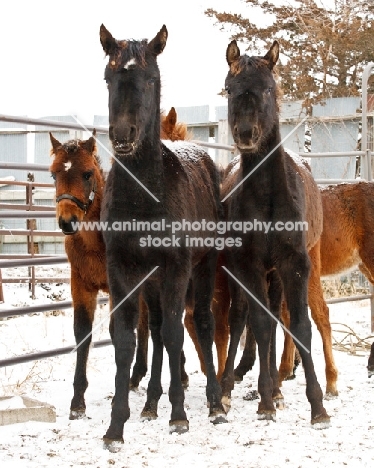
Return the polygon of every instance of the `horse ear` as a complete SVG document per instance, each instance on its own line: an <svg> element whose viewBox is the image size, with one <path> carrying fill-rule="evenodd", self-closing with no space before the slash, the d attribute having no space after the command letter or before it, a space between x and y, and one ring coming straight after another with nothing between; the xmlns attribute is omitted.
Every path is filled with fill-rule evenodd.
<svg viewBox="0 0 374 468"><path fill-rule="evenodd" d="M274 66L278 60L279 56L279 43L276 41L274 41L271 47L264 57L262 58L268 62L268 67L272 70Z"/></svg>
<svg viewBox="0 0 374 468"><path fill-rule="evenodd" d="M171 108L168 114L167 118L171 125L175 126L177 122L177 115L176 111L174 107L171 107Z"/></svg>
<svg viewBox="0 0 374 468"><path fill-rule="evenodd" d="M109 55L113 53L115 49L116 45L116 41L111 34L106 28L103 24L101 24L100 29L100 41L104 51L106 55Z"/></svg>
<svg viewBox="0 0 374 468"><path fill-rule="evenodd" d="M158 56L164 49L165 48L168 36L168 32L166 27L164 24L162 27L155 37L149 42L148 47L148 48L153 55Z"/></svg>
<svg viewBox="0 0 374 468"><path fill-rule="evenodd" d="M226 58L229 65L229 66L235 61L239 59L240 55L240 50L235 39L228 45L226 52Z"/></svg>
<svg viewBox="0 0 374 468"><path fill-rule="evenodd" d="M84 141L81 143L81 147L90 153L93 153L96 143L96 129L94 129L92 133L92 135L88 140Z"/></svg>
<svg viewBox="0 0 374 468"><path fill-rule="evenodd" d="M53 152L56 152L58 148L59 148L63 145L51 134L53 133L49 132L51 144L52 144Z"/></svg>

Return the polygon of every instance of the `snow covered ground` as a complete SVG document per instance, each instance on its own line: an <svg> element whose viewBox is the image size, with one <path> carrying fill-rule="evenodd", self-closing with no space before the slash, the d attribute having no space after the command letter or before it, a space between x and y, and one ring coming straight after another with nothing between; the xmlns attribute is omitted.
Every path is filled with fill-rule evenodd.
<svg viewBox="0 0 374 468"><path fill-rule="evenodd" d="M86 393L87 419L72 421L68 420L76 355L67 355L0 369L1 395L25 395L55 405L57 416L57 423L28 422L0 427L0 467L74 467L83 466L101 468L110 466L135 468L142 467L227 467L232 468L265 467L370 467L374 466L374 379L368 379L366 370L368 351L358 351L356 355L338 351L334 353L339 372L339 397L325 402L325 406L331 417L331 427L325 430L314 430L310 424L310 409L305 394L305 381L302 369L297 369L297 379L283 383L286 408L277 412L277 422L258 421L256 415L258 401L246 401L242 397L257 386L258 368L251 372L235 387L228 424L214 426L209 422L205 394L205 378L200 371L197 355L186 333L185 348L190 384L185 396L185 405L190 424L190 431L184 435L168 434L170 407L168 396L168 372L166 355L163 376L164 393L160 400L158 421L141 422L139 417L145 401L148 376L142 381L138 392L132 392L130 396L131 417L125 425L125 443L120 453L111 453L103 449L102 438L109 424L114 382L115 367L112 347L91 350L88 368L89 387ZM1 358L74 344L71 309L55 315L39 314L0 321L0 354ZM45 303L57 298L64 300L70 300L69 285L61 285L37 286L35 301L30 299L27 285L4 285L6 305L0 305L0 309L25 304ZM361 339L370 335L370 312L369 301L330 305L331 321L349 325ZM320 386L325 387L324 362L319 333L313 324L313 355ZM109 337L106 323L94 332L94 341ZM96 323L107 314L107 305L97 311ZM18 270L8 270L2 274L16 274ZM281 339L277 347L282 351ZM340 324L333 329L343 329Z"/></svg>

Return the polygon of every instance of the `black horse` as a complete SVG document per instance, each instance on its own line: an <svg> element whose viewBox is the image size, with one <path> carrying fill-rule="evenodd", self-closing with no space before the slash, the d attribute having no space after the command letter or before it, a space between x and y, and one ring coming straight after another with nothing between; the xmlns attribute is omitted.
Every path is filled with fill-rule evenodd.
<svg viewBox="0 0 374 468"><path fill-rule="evenodd" d="M194 320L207 371L206 393L209 404L209 415L214 423L226 421L221 399L221 389L215 374L212 352L214 321L210 308L213 292L217 251L211 243L212 232L201 230L192 234L201 239L200 247L189 247L190 233L171 233L170 228L202 220L217 222L221 217L222 208L219 199L219 174L210 156L196 145L178 142L173 150L167 148L160 140L160 74L156 58L164 49L167 39L167 30L164 25L152 41L116 40L102 24L100 32L101 45L109 58L105 73L109 94L109 135L116 157L107 179L100 218L111 226L115 223L127 223L126 229L105 231L104 238L106 247L109 288L113 304L113 340L117 370L115 382L116 386L110 424L103 441L111 449L117 440L123 442L123 427L130 414L128 398L130 369L135 347L135 330L138 318L138 295L142 294L149 308L149 324L154 350L151 375L147 391L147 401L141 415L152 418L157 417L157 404L162 393L161 376L163 345L167 349L171 377L169 396L172 407L169 432L184 432L188 430L188 422L184 407L184 392L181 382L180 363L184 332L182 321L187 289L194 302ZM150 225L160 227L163 221L165 229L155 232L150 229ZM136 223L149 231L138 231Z"/></svg>
<svg viewBox="0 0 374 468"><path fill-rule="evenodd" d="M257 342L260 362L258 388L261 398L258 409L258 419L275 419L275 409L273 400L282 399L275 362L275 347L271 345L271 336L275 334L276 320L279 316L282 297L286 300L291 317L290 330L301 355L306 377L306 393L311 406L312 425L326 426L330 419L322 404L322 392L316 377L311 354L311 324L308 316L307 295L310 262L307 250L317 243L322 231L322 207L319 192L310 172L305 166L296 164L282 148L279 127L279 93L273 68L279 57L279 47L276 41L264 57L241 56L236 41L232 41L227 48L226 57L230 69L225 82L228 99L228 120L236 146L240 152L240 164L223 182L223 200L228 221L259 221L268 223L267 233L264 228L250 231L243 235L241 248L230 248L225 252L230 280L231 307L229 316L230 324L230 345L225 370L221 381L224 401L229 406L231 402L231 391L234 385L234 361L240 337L249 312L249 322ZM308 230L301 229L308 221Z"/></svg>

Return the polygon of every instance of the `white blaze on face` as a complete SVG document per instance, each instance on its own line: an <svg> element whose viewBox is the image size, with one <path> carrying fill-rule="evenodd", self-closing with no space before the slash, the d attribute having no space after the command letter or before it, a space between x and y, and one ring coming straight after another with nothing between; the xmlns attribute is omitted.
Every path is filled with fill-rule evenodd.
<svg viewBox="0 0 374 468"><path fill-rule="evenodd" d="M69 171L70 167L71 169L72 163L73 162L69 161L65 163L64 162L64 167L66 172Z"/></svg>
<svg viewBox="0 0 374 468"><path fill-rule="evenodd" d="M131 58L127 63L126 62L123 68L125 69L129 69L132 66L136 66L136 62L135 58Z"/></svg>

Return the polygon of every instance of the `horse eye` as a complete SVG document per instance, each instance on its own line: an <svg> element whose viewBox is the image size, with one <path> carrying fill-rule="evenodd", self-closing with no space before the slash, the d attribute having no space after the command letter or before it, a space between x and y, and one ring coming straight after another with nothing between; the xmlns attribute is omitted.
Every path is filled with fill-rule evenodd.
<svg viewBox="0 0 374 468"><path fill-rule="evenodd" d="M91 178L92 174L91 170L90 172L87 172L83 173L83 177L85 180L89 180Z"/></svg>
<svg viewBox="0 0 374 468"><path fill-rule="evenodd" d="M51 172L51 176L55 182L56 179L56 173L55 172Z"/></svg>
<svg viewBox="0 0 374 468"><path fill-rule="evenodd" d="M226 93L229 95L231 94L231 91L229 87L227 85L225 88Z"/></svg>
<svg viewBox="0 0 374 468"><path fill-rule="evenodd" d="M148 80L148 84L151 85L153 85L155 83L156 79L157 78L151 78Z"/></svg>
<svg viewBox="0 0 374 468"><path fill-rule="evenodd" d="M270 87L266 90L266 94L270 94L273 88L271 87Z"/></svg>

